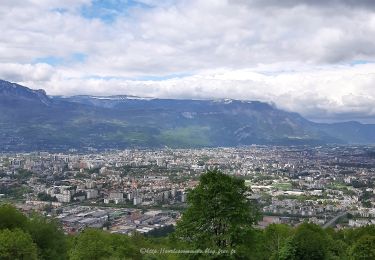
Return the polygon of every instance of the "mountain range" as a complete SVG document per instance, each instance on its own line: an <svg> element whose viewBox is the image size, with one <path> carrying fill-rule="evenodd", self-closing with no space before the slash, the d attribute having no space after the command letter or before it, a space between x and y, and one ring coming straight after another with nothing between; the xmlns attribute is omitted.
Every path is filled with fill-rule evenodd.
<svg viewBox="0 0 375 260"><path fill-rule="evenodd" d="M175 148L233 146L257 144L285 145L357 144L375 144L375 125L355 122L333 123L332 124L311 122L298 114L281 110L273 105L259 101L219 100L160 99L129 96L112 96L106 97L84 96L48 96L44 90L35 90L0 79L0 151L64 150L72 148L78 149L90 147L99 149L146 148L170 147Z"/></svg>

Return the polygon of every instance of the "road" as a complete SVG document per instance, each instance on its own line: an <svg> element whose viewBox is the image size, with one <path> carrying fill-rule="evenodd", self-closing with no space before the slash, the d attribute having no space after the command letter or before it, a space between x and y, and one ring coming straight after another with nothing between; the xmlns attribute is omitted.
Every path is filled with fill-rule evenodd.
<svg viewBox="0 0 375 260"><path fill-rule="evenodd" d="M346 211L344 212L343 212L333 218L329 221L323 225L323 228L327 228L331 226L340 218L346 215L347 214L349 213Z"/></svg>

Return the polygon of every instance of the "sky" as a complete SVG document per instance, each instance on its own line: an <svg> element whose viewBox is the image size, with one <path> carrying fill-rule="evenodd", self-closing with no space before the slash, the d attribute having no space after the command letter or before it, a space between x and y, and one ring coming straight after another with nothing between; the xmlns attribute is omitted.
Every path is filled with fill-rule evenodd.
<svg viewBox="0 0 375 260"><path fill-rule="evenodd" d="M363 122L375 122L375 1L369 0L154 0L0 0L0 78L36 89L45 89L49 95L114 95L123 94L164 98L218 99L225 98L262 101L272 103L282 109L299 113L311 120L325 122L355 120Z"/></svg>

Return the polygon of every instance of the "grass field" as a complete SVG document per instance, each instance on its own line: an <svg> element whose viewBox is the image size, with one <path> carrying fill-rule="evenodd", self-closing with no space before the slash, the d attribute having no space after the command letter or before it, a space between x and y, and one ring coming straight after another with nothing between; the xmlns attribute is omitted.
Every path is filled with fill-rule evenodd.
<svg viewBox="0 0 375 260"><path fill-rule="evenodd" d="M275 188L281 190L291 190L292 188L292 184L290 183L276 183L272 185Z"/></svg>

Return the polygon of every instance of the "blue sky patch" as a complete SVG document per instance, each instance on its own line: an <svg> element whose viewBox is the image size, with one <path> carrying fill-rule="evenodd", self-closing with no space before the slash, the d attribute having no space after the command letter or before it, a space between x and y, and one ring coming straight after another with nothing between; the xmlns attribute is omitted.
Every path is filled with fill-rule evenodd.
<svg viewBox="0 0 375 260"><path fill-rule="evenodd" d="M89 5L84 5L81 9L81 15L88 19L99 19L107 23L113 22L118 16L123 15L128 15L128 10L135 7L144 8L149 8L151 7L143 3L132 0L95 0Z"/></svg>
<svg viewBox="0 0 375 260"><path fill-rule="evenodd" d="M71 60L74 62L85 62L87 59L88 55L84 53L77 52L77 53L72 54L71 56Z"/></svg>
<svg viewBox="0 0 375 260"><path fill-rule="evenodd" d="M71 54L72 55L66 57L54 56L49 56L41 57L34 59L32 63L36 64L37 63L44 63L48 64L52 66L64 65L68 63L81 63L86 61L88 56L87 54L79 52L78 52Z"/></svg>
<svg viewBox="0 0 375 260"><path fill-rule="evenodd" d="M33 62L34 63L45 63L54 66L62 64L64 61L65 60L61 57L53 56L45 56L47 57L42 57L34 59Z"/></svg>

